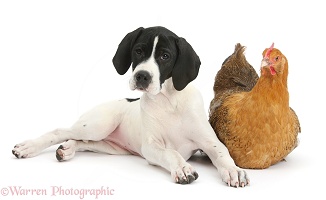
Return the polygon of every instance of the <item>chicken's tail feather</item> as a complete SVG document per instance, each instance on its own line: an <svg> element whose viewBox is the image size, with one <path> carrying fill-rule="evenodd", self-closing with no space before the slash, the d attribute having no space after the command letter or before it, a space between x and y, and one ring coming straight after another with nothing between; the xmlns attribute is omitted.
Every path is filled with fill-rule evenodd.
<svg viewBox="0 0 326 200"><path fill-rule="evenodd" d="M243 46L239 43L238 42L235 46L235 50L234 50L233 54L232 54L228 57L226 58L222 64L222 66L226 64L228 62L234 62L243 60L246 61L244 54L244 52L246 48L247 47Z"/></svg>
<svg viewBox="0 0 326 200"><path fill-rule="evenodd" d="M228 93L243 91L248 91L252 89L258 79L258 76L254 69L247 61L244 53L247 48L239 43L238 42L235 46L234 52L223 62L222 67L218 72L215 78L214 89L215 94L227 92Z"/></svg>

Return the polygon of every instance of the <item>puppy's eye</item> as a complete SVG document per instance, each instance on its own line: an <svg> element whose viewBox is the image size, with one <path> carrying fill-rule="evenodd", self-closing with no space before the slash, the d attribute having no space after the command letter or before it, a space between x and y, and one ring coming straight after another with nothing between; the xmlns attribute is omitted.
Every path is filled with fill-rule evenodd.
<svg viewBox="0 0 326 200"><path fill-rule="evenodd" d="M170 58L169 54L165 53L162 55L161 55L160 59L162 60L166 60Z"/></svg>
<svg viewBox="0 0 326 200"><path fill-rule="evenodd" d="M135 52L137 55L141 55L142 54L142 50L140 49L136 49Z"/></svg>

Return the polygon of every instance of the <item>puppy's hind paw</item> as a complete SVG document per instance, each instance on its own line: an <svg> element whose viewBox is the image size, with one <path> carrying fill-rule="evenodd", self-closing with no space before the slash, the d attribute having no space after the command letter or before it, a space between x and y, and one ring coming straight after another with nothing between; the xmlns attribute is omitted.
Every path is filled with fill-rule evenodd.
<svg viewBox="0 0 326 200"><path fill-rule="evenodd" d="M68 160L74 157L76 149L77 143L77 141L73 140L68 140L67 142L59 146L57 150L56 151L56 157L58 161L63 161Z"/></svg>
<svg viewBox="0 0 326 200"><path fill-rule="evenodd" d="M61 144L56 151L56 157L58 161L63 161L64 157L64 155L63 150L62 152L63 147Z"/></svg>

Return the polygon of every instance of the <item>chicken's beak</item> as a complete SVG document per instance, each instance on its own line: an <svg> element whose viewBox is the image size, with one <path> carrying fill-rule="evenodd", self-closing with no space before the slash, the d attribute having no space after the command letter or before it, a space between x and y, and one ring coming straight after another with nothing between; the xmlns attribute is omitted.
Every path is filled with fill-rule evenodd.
<svg viewBox="0 0 326 200"><path fill-rule="evenodd" d="M272 62L268 59L270 58L265 57L261 62L261 70L263 73L263 68L268 68L270 71L271 75L275 75L276 73L275 69Z"/></svg>
<svg viewBox="0 0 326 200"><path fill-rule="evenodd" d="M266 57L262 59L264 60L261 61L261 68L266 67L270 65L269 59Z"/></svg>

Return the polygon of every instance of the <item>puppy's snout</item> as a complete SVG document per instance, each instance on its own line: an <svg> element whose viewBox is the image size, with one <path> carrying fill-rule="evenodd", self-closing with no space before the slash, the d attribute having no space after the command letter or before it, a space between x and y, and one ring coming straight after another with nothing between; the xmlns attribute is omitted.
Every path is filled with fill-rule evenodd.
<svg viewBox="0 0 326 200"><path fill-rule="evenodd" d="M134 77L135 79L137 89L144 90L146 90L150 83L151 83L152 79L151 75L147 71L141 70L136 73Z"/></svg>

